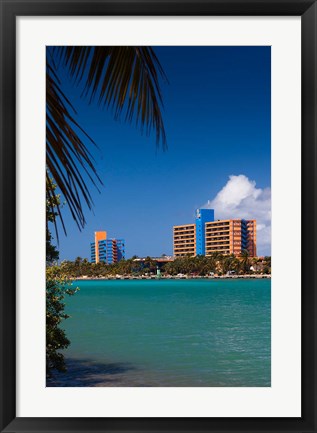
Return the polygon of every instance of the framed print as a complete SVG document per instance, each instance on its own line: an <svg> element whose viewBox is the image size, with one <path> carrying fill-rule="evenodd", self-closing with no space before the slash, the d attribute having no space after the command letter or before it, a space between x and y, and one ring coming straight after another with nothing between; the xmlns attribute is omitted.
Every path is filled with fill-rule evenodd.
<svg viewBox="0 0 317 433"><path fill-rule="evenodd" d="M151 2L68 1L16 2L1 0L1 397L1 432L66 431L193 431L316 432L316 364L315 190L316 180L316 3L299 1Z"/></svg>

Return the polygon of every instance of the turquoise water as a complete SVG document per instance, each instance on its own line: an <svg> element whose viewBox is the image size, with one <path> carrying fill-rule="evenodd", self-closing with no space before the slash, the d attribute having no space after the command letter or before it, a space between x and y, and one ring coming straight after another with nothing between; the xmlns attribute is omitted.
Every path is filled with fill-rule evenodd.
<svg viewBox="0 0 317 433"><path fill-rule="evenodd" d="M69 372L55 382L55 386L238 386L270 386L271 338L270 316L271 304L271 280L253 280L143 280L81 281L73 284L81 289L75 296L66 299L67 305L66 311L72 317L64 322L64 327L72 345L64 353L69 366Z"/></svg>

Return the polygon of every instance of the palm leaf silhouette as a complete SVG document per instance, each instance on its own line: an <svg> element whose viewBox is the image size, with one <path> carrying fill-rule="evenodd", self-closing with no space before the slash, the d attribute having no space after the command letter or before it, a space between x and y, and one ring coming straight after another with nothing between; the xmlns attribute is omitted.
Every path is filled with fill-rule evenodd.
<svg viewBox="0 0 317 433"><path fill-rule="evenodd" d="M48 199L61 219L64 230L66 232L60 208L56 206L55 192L49 179L52 177L63 195L73 218L80 229L86 224L83 209L83 202L91 209L93 204L92 198L86 183L86 176L96 188L101 182L94 167L94 162L86 143L95 144L91 137L87 134L75 120L76 112L70 101L61 89L61 84L57 74L56 62L52 59L58 59L68 70L75 83L83 86L82 96L87 98L89 102L97 101L100 106L112 109L116 119L124 113L124 119L130 122L134 120L138 126L148 134L155 129L157 146L160 142L166 149L166 136L161 111L163 106L161 93L159 85L159 77L167 80L159 61L151 47L100 47L69 46L67 47L55 47L52 56L47 56L46 77L46 105L47 109L46 124L46 154L47 176L46 186Z"/></svg>

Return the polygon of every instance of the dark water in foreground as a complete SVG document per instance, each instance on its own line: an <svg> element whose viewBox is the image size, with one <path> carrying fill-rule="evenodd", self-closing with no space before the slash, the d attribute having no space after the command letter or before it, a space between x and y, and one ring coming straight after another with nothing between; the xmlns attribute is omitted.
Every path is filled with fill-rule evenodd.
<svg viewBox="0 0 317 433"><path fill-rule="evenodd" d="M80 287L80 291L74 296L66 299L67 312L72 317L63 323L72 345L64 352L68 365L68 373L57 375L48 385L53 386L186 386L190 387L213 386L229 386L233 387L250 386L270 386L271 340L270 312L271 308L271 280L260 280L117 280L113 281L82 281L73 284Z"/></svg>

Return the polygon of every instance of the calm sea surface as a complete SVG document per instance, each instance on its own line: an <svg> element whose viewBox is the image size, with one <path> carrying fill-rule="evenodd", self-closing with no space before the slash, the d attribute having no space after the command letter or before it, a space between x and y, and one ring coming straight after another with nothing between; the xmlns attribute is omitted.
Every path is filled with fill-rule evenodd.
<svg viewBox="0 0 317 433"><path fill-rule="evenodd" d="M68 372L55 378L49 385L54 386L186 386L190 387L213 386L270 386L271 342L270 312L271 308L271 280L149 280L81 281L73 284L81 289L75 296L66 298L66 312L72 316L63 323L72 345L64 352L68 366Z"/></svg>

